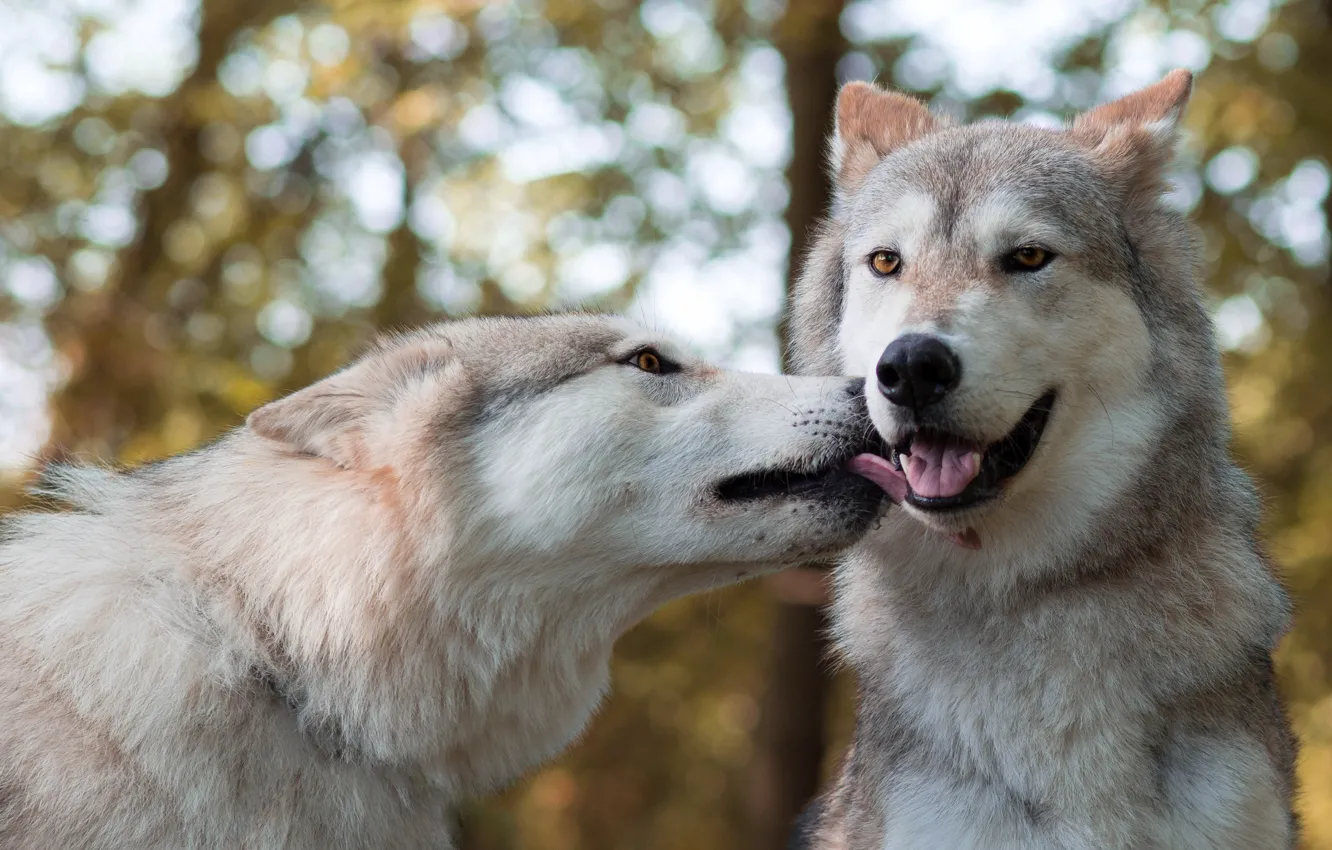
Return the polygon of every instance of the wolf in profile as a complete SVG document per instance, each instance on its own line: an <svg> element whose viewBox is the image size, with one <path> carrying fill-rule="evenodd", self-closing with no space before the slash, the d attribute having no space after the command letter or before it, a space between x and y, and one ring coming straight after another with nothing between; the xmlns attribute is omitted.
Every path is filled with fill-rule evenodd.
<svg viewBox="0 0 1332 850"><path fill-rule="evenodd" d="M1292 806L1295 745L1274 682L1271 653L1288 626L1291 606L1258 541L1260 497L1229 454L1230 427L1219 354L1195 272L1199 256L1186 219L1164 202L1164 180L1193 78L1177 70L1153 86L1089 111L1061 130L994 121L955 126L908 97L857 82L840 91L831 153L836 199L799 280L790 315L795 362L801 373L864 375L871 419L892 451L858 461L901 503L838 566L833 625L840 651L860 680L855 739L834 786L804 817L798 840L820 850L1289 849L1298 841Z"/></svg>
<svg viewBox="0 0 1332 850"><path fill-rule="evenodd" d="M845 468L870 436L859 380L740 375L704 365L658 335L609 316L451 322L387 340L346 369L252 413L246 426L195 452L127 472L61 466L48 472L43 489L69 509L9 516L0 541L0 842L6 850L181 850L185 848L445 848L454 847L452 809L463 797L496 788L561 750L581 732L607 688L611 645L622 632L667 600L837 550L857 540L879 513L882 490Z"/></svg>

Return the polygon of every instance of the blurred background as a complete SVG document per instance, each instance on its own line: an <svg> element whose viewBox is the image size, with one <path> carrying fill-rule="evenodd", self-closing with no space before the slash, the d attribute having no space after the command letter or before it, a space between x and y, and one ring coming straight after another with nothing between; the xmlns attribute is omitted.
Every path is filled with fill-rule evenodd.
<svg viewBox="0 0 1332 850"><path fill-rule="evenodd" d="M333 370L381 328L478 313L516 313L579 304L620 310L682 336L714 360L760 372L780 369L780 317L793 258L826 201L821 157L837 83L866 78L913 91L961 119L1000 114L1048 124L1184 66L1200 74L1170 202L1193 213L1205 237L1205 277L1227 357L1238 453L1268 494L1270 545L1299 600L1298 626L1280 652L1280 671L1304 747L1301 766L1309 848L1332 848L1332 288L1329 278L1329 160L1332 156L1332 0L853 0L513 0L0 0L0 505L16 505L25 473L57 454L137 462L185 450L238 424L252 407ZM674 604L625 637L616 655L614 695L579 746L517 787L466 812L468 850L780 848L792 815L820 783L849 734L852 684L821 660L818 581L791 575Z"/></svg>

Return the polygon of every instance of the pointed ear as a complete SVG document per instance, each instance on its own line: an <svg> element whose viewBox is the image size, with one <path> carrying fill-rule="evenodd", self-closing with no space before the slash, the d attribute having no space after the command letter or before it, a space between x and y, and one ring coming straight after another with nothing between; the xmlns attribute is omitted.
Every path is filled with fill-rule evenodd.
<svg viewBox="0 0 1332 850"><path fill-rule="evenodd" d="M312 385L256 409L247 416L246 427L260 436L286 445L297 452L326 458L345 468L354 467L356 457L354 433L375 407L375 397L364 392L364 373L368 365L363 362L353 365Z"/></svg>
<svg viewBox="0 0 1332 850"><path fill-rule="evenodd" d="M1075 120L1071 132L1078 142L1090 149L1099 167L1130 198L1147 193L1157 195L1161 190L1161 178L1174 157L1180 120L1192 90L1193 77L1189 71L1180 69L1171 72L1156 84L1086 112Z"/></svg>
<svg viewBox="0 0 1332 850"><path fill-rule="evenodd" d="M403 336L385 338L353 364L301 390L256 409L247 418L246 427L257 435L283 444L300 453L325 458L344 468L355 468L367 462L367 433L373 429L382 441L385 424L380 415L398 411L397 419L413 422L428 421L427 411L435 398L439 381L455 373L457 364L449 341L430 329Z"/></svg>
<svg viewBox="0 0 1332 850"><path fill-rule="evenodd" d="M857 81L848 83L840 89L837 100L835 126L831 142L830 161L834 183L839 192L853 192L878 162L894 150L942 126L942 121L931 114L923 104L911 97L882 89L872 84Z"/></svg>

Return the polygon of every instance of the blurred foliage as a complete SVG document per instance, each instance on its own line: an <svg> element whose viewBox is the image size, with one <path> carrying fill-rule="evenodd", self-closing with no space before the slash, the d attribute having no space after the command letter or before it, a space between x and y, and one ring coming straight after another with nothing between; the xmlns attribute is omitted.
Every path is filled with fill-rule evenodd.
<svg viewBox="0 0 1332 850"><path fill-rule="evenodd" d="M772 363L788 237L782 223L790 145L781 54L824 31L808 22L828 12L823 0L478 1L470 0L118 0L0 3L0 423L3 462L20 469L23 453L142 460L184 450L235 425L250 408L336 368L380 328L478 312L523 312L578 302L645 313L653 302L692 322L698 344L711 356L739 363ZM1332 845L1332 478L1332 289L1328 271L1328 161L1332 154L1332 1L1184 0L1004 4L989 0L928 4L856 0L841 15L848 50L838 75L892 81L965 118L1004 113L1046 122L1179 64L1201 71L1173 201L1196 214L1204 241L1205 269L1227 353L1238 451L1268 493L1270 546L1300 601L1298 625L1280 655L1280 672L1305 746L1301 767L1309 848ZM743 846L746 768L752 753L773 604L756 584L672 605L627 636L617 652L614 695L583 743L554 765L468 814L470 848L714 848ZM945 18L984 28L1030 5L1031 46L949 40ZM849 683L840 679L829 734L838 745L848 736Z"/></svg>

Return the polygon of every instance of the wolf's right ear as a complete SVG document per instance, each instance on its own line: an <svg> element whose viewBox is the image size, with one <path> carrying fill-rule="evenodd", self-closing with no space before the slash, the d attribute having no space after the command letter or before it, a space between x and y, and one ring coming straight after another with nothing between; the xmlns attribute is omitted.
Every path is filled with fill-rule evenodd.
<svg viewBox="0 0 1332 850"><path fill-rule="evenodd" d="M835 185L840 193L855 191L879 161L894 150L940 127L942 121L930 113L924 104L906 95L882 89L872 84L857 81L848 83L840 89L837 100L835 126L830 149L830 164Z"/></svg>

